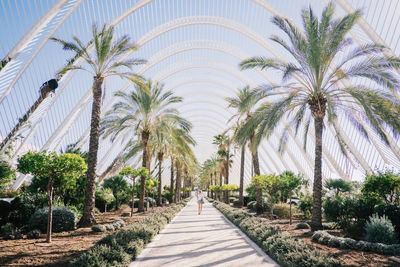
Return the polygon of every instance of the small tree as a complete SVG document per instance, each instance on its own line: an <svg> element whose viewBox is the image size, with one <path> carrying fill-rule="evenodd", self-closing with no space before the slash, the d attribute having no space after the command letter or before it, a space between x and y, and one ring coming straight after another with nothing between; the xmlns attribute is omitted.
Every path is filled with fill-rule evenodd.
<svg viewBox="0 0 400 267"><path fill-rule="evenodd" d="M335 191L334 192L336 197L337 195L338 197L339 193L351 192L353 190L353 186L351 182L348 182L342 179L327 179L325 182L325 187L329 190Z"/></svg>
<svg viewBox="0 0 400 267"><path fill-rule="evenodd" d="M15 176L15 172L12 168L10 164L5 160L0 158L0 191L4 191L8 187L12 180Z"/></svg>
<svg viewBox="0 0 400 267"><path fill-rule="evenodd" d="M107 206L112 203L115 199L115 198L111 189L109 188L101 188L96 191L96 197L97 197L103 201L104 201L104 212L107 212Z"/></svg>
<svg viewBox="0 0 400 267"><path fill-rule="evenodd" d="M273 204L278 200L277 195L277 194L280 189L280 182L277 175L271 174L269 175L257 175L252 179L252 183L254 183L256 188L260 188L267 193L271 204L270 212L271 220L273 217Z"/></svg>
<svg viewBox="0 0 400 267"><path fill-rule="evenodd" d="M292 197L295 190L299 189L302 185L307 184L306 180L305 180L299 175L296 176L293 172L287 171L286 171L281 174L280 174L278 178L279 180L279 185L281 193L281 195L286 203L288 197L290 202L289 205L290 205L289 214L290 219L289 222L290 226L292 223Z"/></svg>
<svg viewBox="0 0 400 267"><path fill-rule="evenodd" d="M136 169L132 169L129 165L128 167L123 168L120 173L120 175L127 176L131 181L132 179L132 199L131 216L133 216L134 206L135 188L135 181L137 177L146 177L149 175L149 171L145 168L144 167L140 167Z"/></svg>
<svg viewBox="0 0 400 267"><path fill-rule="evenodd" d="M393 202L395 201L400 202L400 176L389 171L385 172L379 172L375 174L368 174L361 190L364 195L379 201L383 201L387 203Z"/></svg>
<svg viewBox="0 0 400 267"><path fill-rule="evenodd" d="M85 173L87 169L87 167L83 158L76 154L67 153L58 155L57 153L53 152L49 153L45 151L43 152L29 152L23 156L18 161L18 171L25 174L31 174L38 178L47 180L47 191L49 208L48 210L47 237L46 242L51 243L52 219L53 189L54 181L58 182L60 180L71 178L71 179L79 177Z"/></svg>
<svg viewBox="0 0 400 267"><path fill-rule="evenodd" d="M146 210L148 209L149 203L149 193L153 193L152 194L154 200L154 192L156 189L158 185L158 181L154 178L148 175L145 184L145 189L147 200ZM154 207L154 203L152 203L152 210ZM146 168L143 169L147 170Z"/></svg>
<svg viewBox="0 0 400 267"><path fill-rule="evenodd" d="M118 211L122 199L126 199L127 191L129 187L129 186L126 180L120 175L116 175L104 180L103 187L103 188L107 188L111 189L116 201L116 208Z"/></svg>

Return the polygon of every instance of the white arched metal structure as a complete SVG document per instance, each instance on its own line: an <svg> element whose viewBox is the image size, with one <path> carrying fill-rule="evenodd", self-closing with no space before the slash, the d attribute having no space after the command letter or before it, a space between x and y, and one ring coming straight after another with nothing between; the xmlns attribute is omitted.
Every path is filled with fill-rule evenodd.
<svg viewBox="0 0 400 267"><path fill-rule="evenodd" d="M185 97L185 101L179 108L193 121L199 146L207 147L204 157L212 152L211 139L213 134L217 134L217 124L224 125L231 114L223 99L234 94L234 90L247 84L254 86L267 82L273 84L279 82L274 73L255 71L239 72L237 65L243 59L257 55L273 56L283 61L287 60L287 54L265 38L273 34L279 34L269 22L272 15L289 17L297 23L301 8L311 3L316 10L322 10L327 1L321 2L308 1L224 0L173 0L169 1L153 0L121 1L49 0L36 12L29 12L30 3L24 1L7 3L0 12L0 35L11 37L0 44L0 57L8 62L0 71L0 136L5 136L26 110L35 100L35 93L28 89L38 88L41 83L53 77L54 72L61 67L68 56L60 53L60 49L47 41L53 36L71 39L74 29L79 38L87 41L90 36L90 25L95 22L99 24L107 23L115 27L117 36L128 33L138 40L139 51L129 55L148 59L148 63L134 70L146 77L161 80L166 87ZM72 71L62 77L55 95L45 101L31 117L28 126L17 132L21 139L16 142L13 157L14 161L29 147L54 150L65 148L66 144L77 142L77 146L87 150L89 111L91 100L91 80L78 72ZM345 118L339 118L338 124L351 153L350 158L344 158L335 142L332 129L326 131L323 160L325 177L338 176L348 179L359 179L356 174L381 169L388 166L400 168L400 149L398 137L389 135L389 147L385 146L373 132L370 143L360 139L355 130ZM336 16L342 16L357 9L366 7L367 11L359 21L358 27L350 33L358 45L372 41L389 47L386 53L390 56L399 55L400 34L395 30L400 22L400 15L392 5L396 4L396 0L385 1L380 9L386 16L375 16L377 11L369 8L373 1L337 0ZM306 150L302 150L302 143L290 127L287 153L282 155L276 150L282 128L278 128L268 141L263 142L261 151L262 167L267 172L279 172L286 169L302 172L308 176L312 175L313 161L312 145L314 137L312 132ZM121 147L112 145L104 139L99 152L99 167L104 170L119 152ZM107 83L108 92L102 114L111 108L116 99L111 96L118 90L129 90L130 83L113 80ZM27 23L16 23L16 19L23 20L20 14L27 18ZM83 61L79 60L75 63L80 66ZM207 86L207 90L202 90L202 86ZM16 32L12 37L9 32ZM371 130L366 123L365 128ZM93 45L88 50L93 51Z"/></svg>

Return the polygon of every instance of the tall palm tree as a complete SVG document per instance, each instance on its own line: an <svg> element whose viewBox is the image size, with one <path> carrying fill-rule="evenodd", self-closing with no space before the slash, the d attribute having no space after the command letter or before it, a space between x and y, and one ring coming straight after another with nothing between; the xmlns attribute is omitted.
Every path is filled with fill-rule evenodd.
<svg viewBox="0 0 400 267"><path fill-rule="evenodd" d="M237 111L235 115L230 118L230 120L236 119L235 140L242 148L241 167L241 179L240 183L241 205L243 205L243 183L244 167L245 147L248 142L252 158L252 167L251 174L260 175L260 171L258 155L258 143L254 142L257 129L256 127L249 129L244 129L245 125L252 117L256 106L263 96L262 91L256 89L252 89L246 85L246 87L239 89L236 97L225 99L229 103L228 107L236 108ZM262 189L257 187L256 190L256 202L257 200L256 209L257 213L263 213Z"/></svg>
<svg viewBox="0 0 400 267"><path fill-rule="evenodd" d="M181 191L182 179L181 181L183 171L185 168L189 168L193 162L197 162L192 149L191 146L197 145L195 141L188 132L182 130L176 131L173 136L173 141L174 147L171 151L174 159L176 169L176 173L175 200L177 203L181 197Z"/></svg>
<svg viewBox="0 0 400 267"><path fill-rule="evenodd" d="M333 126L338 142L344 154L346 148L337 120L339 114L344 114L363 137L369 138L369 134L363 125L368 123L387 145L389 140L383 128L390 128L394 133L399 133L399 119L384 112L394 108L399 104L392 92L400 83L392 70L400 66L400 59L385 57L382 52L386 48L377 44L366 44L355 48L351 46L352 40L346 36L353 27L361 15L360 11L356 11L339 19L333 19L334 6L331 2L325 8L320 19L316 17L311 7L302 11L303 30L299 29L293 22L286 18L274 17L272 22L287 35L287 41L275 35L270 39L285 49L294 58L290 63L283 62L274 58L254 57L243 61L240 65L242 69L256 68L267 69L274 69L283 73L282 82L279 86L264 86L264 93L266 97L274 95L274 102L260 107L251 120L243 128L249 127L253 128L258 124L257 143L263 137L268 136L277 126L283 116L288 116L296 134L303 123L305 145L310 124L314 121L315 139L315 156L313 194L312 227L313 231L322 228L321 217L322 159L322 139L324 127L324 121ZM370 81L370 86L362 85L357 78Z"/></svg>
<svg viewBox="0 0 400 267"><path fill-rule="evenodd" d="M78 57L84 58L85 63L90 67L86 69L82 66L77 66L69 64L59 71L58 75L60 76L73 69L78 69L87 71L93 75L93 83L92 87L93 97L89 146L87 180L83 215L79 222L79 226L84 227L89 226L95 223L94 213L95 185L100 124L102 89L103 82L107 77L116 75L130 80L136 83L140 82L141 78L137 75L121 71L122 67L130 69L135 65L144 63L144 60L132 59L124 59L125 55L137 49L136 45L130 41L130 37L126 35L116 40L114 38L114 28L104 25L99 31L96 25L93 25L92 29L93 39L89 42L94 44L95 52L92 56L88 51L88 47L83 44L75 35L72 42L65 41L57 38L51 38L62 45L64 50L71 51L77 54L69 61L73 61Z"/></svg>
<svg viewBox="0 0 400 267"><path fill-rule="evenodd" d="M159 122L160 118L174 121L183 129L188 129L192 126L188 121L179 116L178 111L170 106L173 104L182 102L182 97L174 96L172 91L163 92L163 85L149 81L145 84L135 84L135 88L130 93L118 92L115 95L119 97L120 101L113 105L112 111L107 112L102 122L101 130L104 134L104 138L110 136L112 141L121 134L132 137L137 137L140 141L142 148L142 166L148 168L149 164L149 159L148 143L150 138ZM145 177L141 177L140 193L138 211L144 211ZM149 89L149 93L144 90Z"/></svg>
<svg viewBox="0 0 400 267"><path fill-rule="evenodd" d="M154 133L149 141L152 145L153 150L152 152L156 157L158 161L158 166L159 170L158 175L159 182L158 183L158 196L157 201L158 205L162 205L162 199L161 195L162 183L161 177L162 171L162 164L164 157L168 155L168 149L176 145L176 138L180 138L180 135L184 135L188 134L191 129L191 123L186 120L185 125L189 126L184 129L180 128L177 124L177 119L171 120L166 119L160 116L159 121L155 127ZM180 118L181 121L186 119Z"/></svg>
<svg viewBox="0 0 400 267"><path fill-rule="evenodd" d="M228 108L232 108L236 109L236 114L231 117L229 121L236 119L236 124L234 128L235 136L240 128L251 116L252 111L259 100L260 99L257 94L258 92L248 86L238 89L237 93L235 97L229 97L224 99L228 102ZM239 144L241 147L241 152L240 175L239 198L239 207L243 207L244 174L245 152L247 141L245 137L243 144Z"/></svg>

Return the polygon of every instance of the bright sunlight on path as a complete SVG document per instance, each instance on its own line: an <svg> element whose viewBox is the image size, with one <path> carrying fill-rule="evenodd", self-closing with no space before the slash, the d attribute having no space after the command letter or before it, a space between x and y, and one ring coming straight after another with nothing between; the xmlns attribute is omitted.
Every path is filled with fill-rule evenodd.
<svg viewBox="0 0 400 267"><path fill-rule="evenodd" d="M221 213L208 202L204 205L202 214L198 216L197 209L197 204L194 197L188 204L175 218L145 249L129 267L140 266L146 267L157 266L227 266L231 267L236 266L279 266L263 252L232 224L226 220Z"/></svg>

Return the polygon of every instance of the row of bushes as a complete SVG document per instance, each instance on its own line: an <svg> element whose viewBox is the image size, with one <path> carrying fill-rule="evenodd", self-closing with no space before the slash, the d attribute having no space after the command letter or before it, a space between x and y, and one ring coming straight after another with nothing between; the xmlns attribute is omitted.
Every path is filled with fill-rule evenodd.
<svg viewBox="0 0 400 267"><path fill-rule="evenodd" d="M28 238L38 238L40 235L40 233L46 233L47 229L48 212L48 208L44 207L35 211L30 217L26 225L20 226L20 224L7 223L0 227L0 232L1 236L5 239L20 239L24 236L21 235L26 233ZM52 226L52 232L61 232L74 230L76 226L77 218L75 212L69 208L60 206L53 207Z"/></svg>
<svg viewBox="0 0 400 267"><path fill-rule="evenodd" d="M325 231L317 231L313 234L312 239L313 241L322 244L332 247L336 247L340 248L365 251L369 251L383 254L396 255L400 255L400 244L395 244L389 245L381 243L375 243L364 241L358 241L350 238L346 238L334 236Z"/></svg>
<svg viewBox="0 0 400 267"><path fill-rule="evenodd" d="M218 209L231 221L237 226L266 252L270 256L282 266L294 267L327 266L343 266L332 257L331 257L321 253L317 250L303 242L283 232L277 227L271 226L261 219L256 217L241 209L233 208L223 203L214 201L214 206Z"/></svg>
<svg viewBox="0 0 400 267"><path fill-rule="evenodd" d="M125 226L125 222L123 220L119 219L116 219L111 222L113 223L102 225L95 225L91 227L92 231L97 232L101 232L112 231L117 230L124 227Z"/></svg>
<svg viewBox="0 0 400 267"><path fill-rule="evenodd" d="M99 266L126 266L135 259L145 245L151 241L160 231L165 225L169 223L176 214L178 212L184 207L189 200L187 199L182 202L168 208L161 212L152 214L141 220L112 234L108 235L100 240L91 248L71 263L71 266L76 267Z"/></svg>
<svg viewBox="0 0 400 267"><path fill-rule="evenodd" d="M373 199L364 197L366 196L357 193L356 195L327 197L323 203L324 213L327 220L335 222L342 228L345 234L349 237L357 239L362 239L365 235L365 226L370 217L374 214L381 216L386 215L394 226L397 233L400 235L400 205L393 203L380 203Z"/></svg>

